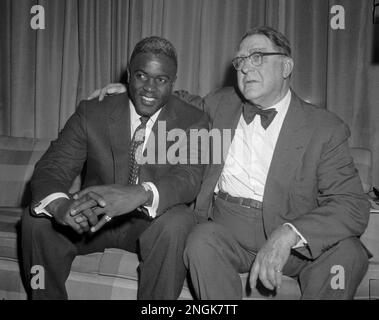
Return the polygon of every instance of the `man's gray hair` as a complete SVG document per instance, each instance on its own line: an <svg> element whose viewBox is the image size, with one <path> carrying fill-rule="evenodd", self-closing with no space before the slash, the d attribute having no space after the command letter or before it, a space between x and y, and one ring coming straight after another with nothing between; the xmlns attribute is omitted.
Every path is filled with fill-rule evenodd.
<svg viewBox="0 0 379 320"><path fill-rule="evenodd" d="M253 35L260 34L258 35L263 35L270 39L276 49L285 54L286 56L291 57L291 49L289 41L283 34L272 28L267 26L264 26L260 27L256 27L247 31L243 36L240 41L240 45L244 39Z"/></svg>

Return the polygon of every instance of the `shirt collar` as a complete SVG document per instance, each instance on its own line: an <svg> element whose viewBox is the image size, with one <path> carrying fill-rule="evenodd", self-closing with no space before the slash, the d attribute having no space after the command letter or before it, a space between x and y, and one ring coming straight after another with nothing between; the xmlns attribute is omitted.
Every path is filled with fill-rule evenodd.
<svg viewBox="0 0 379 320"><path fill-rule="evenodd" d="M291 100L291 91L289 88L285 96L278 102L269 108L267 109L275 108L278 112L279 113L285 112L287 110Z"/></svg>
<svg viewBox="0 0 379 320"><path fill-rule="evenodd" d="M131 123L134 128L140 124L140 118L141 116L136 112L135 107L132 101L130 100L129 99L130 117ZM160 109L153 114L149 119L147 123L147 125L151 124L150 125L154 124L160 113L162 109L161 107Z"/></svg>

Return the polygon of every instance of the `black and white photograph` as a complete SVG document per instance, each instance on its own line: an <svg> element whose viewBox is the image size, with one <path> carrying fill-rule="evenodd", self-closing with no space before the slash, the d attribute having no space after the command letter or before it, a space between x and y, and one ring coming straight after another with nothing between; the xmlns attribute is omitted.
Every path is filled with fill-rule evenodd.
<svg viewBox="0 0 379 320"><path fill-rule="evenodd" d="M136 319L153 318L162 319L204 316L233 319L254 305L253 300L379 300L379 0L0 0L0 300L129 300Z"/></svg>

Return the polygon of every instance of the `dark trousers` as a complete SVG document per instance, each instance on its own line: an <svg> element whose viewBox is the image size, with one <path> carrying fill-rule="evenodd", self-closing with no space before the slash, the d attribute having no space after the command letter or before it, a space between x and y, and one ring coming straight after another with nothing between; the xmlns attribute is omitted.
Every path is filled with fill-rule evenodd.
<svg viewBox="0 0 379 320"><path fill-rule="evenodd" d="M264 233L262 214L261 210L245 208L216 197L213 221L197 225L189 235L184 253L184 261L190 272L192 283L198 299L241 299L243 290L239 273L250 272L255 256L266 240ZM368 263L367 254L358 238L352 237L341 241L313 261L299 255L291 254L283 270L283 274L298 279L302 294L302 299L352 299L359 284L367 271ZM343 289L332 285L335 274L333 266L344 269L344 280Z"/></svg>
<svg viewBox="0 0 379 320"><path fill-rule="evenodd" d="M118 248L139 254L141 259L139 267L140 271L138 285L138 299L177 299L180 295L186 274L186 270L182 258L186 238L194 224L194 219L191 211L186 206L182 205L171 209L162 215L151 221L140 212L135 212L115 218L95 234L79 235L69 228L58 225L46 218L37 218L32 216L26 211L22 218L22 241L23 269L27 285L31 282L31 269L35 264L43 267L45 271L45 289L33 289L29 287L31 299L67 299L65 284L70 272L72 262L76 256L96 252L101 252L106 248Z"/></svg>

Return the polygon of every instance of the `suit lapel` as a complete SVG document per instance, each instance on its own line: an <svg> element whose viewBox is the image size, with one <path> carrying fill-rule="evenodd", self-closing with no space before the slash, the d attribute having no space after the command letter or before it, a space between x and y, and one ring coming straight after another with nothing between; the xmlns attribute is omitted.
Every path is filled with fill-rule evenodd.
<svg viewBox="0 0 379 320"><path fill-rule="evenodd" d="M108 120L109 135L114 164L114 180L116 184L127 184L129 169L129 152L131 139L130 132L130 113L128 96L125 93L124 97L125 97L119 105L115 105L113 110L110 114Z"/></svg>
<svg viewBox="0 0 379 320"><path fill-rule="evenodd" d="M176 123L178 116L175 110L175 98L171 97L166 106L163 107L152 129L152 130L156 135L158 132L158 121L165 121L166 123L166 131L169 131L173 129L178 127L177 122Z"/></svg>
<svg viewBox="0 0 379 320"><path fill-rule="evenodd" d="M225 163L226 158L231 145L232 140L233 140L238 123L241 116L243 103L240 101L233 103L230 100L224 107L220 106L220 111L214 120L214 125L212 129L218 130L221 135L221 146L211 144L211 151L212 159L210 159L211 163L218 163L210 166L209 175L212 182L211 183L214 189Z"/></svg>
<svg viewBox="0 0 379 320"><path fill-rule="evenodd" d="M123 101L120 105L112 106L113 110L110 114L108 120L109 134L115 169L114 170L114 181L118 184L127 184L129 169L129 154L131 139L129 98L125 93ZM155 154L153 159L154 163L159 156L164 156L164 161L166 158L166 148L163 148L162 143L166 143L166 137L158 137L158 124L163 128L162 123L160 125L158 121L164 121L166 133L172 129L177 127L178 114L175 110L175 98L172 97L161 111L153 126L152 131L148 139L144 155L146 156L146 150L152 150ZM146 166L142 165L140 171L140 181L145 181L151 178L146 170ZM158 151L161 147L161 152ZM165 161L160 163L167 163Z"/></svg>
<svg viewBox="0 0 379 320"><path fill-rule="evenodd" d="M265 221L270 225L274 225L273 217L276 215L282 215L286 207L287 195L288 182L293 180L293 178L302 158L304 152L311 136L311 130L307 124L303 108L298 97L292 92L291 102L282 126L273 155L267 178L265 187L263 208Z"/></svg>
<svg viewBox="0 0 379 320"><path fill-rule="evenodd" d="M167 163L166 155L167 151L167 134L169 131L178 127L178 116L175 110L175 103L172 97L168 102L166 106L163 107L156 120L152 128L152 130L147 142L145 152L145 157L148 150L154 150L154 163L163 164ZM142 165L141 170L141 175L144 168Z"/></svg>
<svg viewBox="0 0 379 320"><path fill-rule="evenodd" d="M204 174L204 179L202 185L201 191L197 198L197 214L204 217L210 214L209 210L212 203L213 193L225 163L225 160L235 133L236 128L242 112L242 101L235 96L231 96L218 106L217 112L213 120L212 126L212 130L219 131L221 138L221 146L215 145L210 145L211 155L210 164L206 168Z"/></svg>

